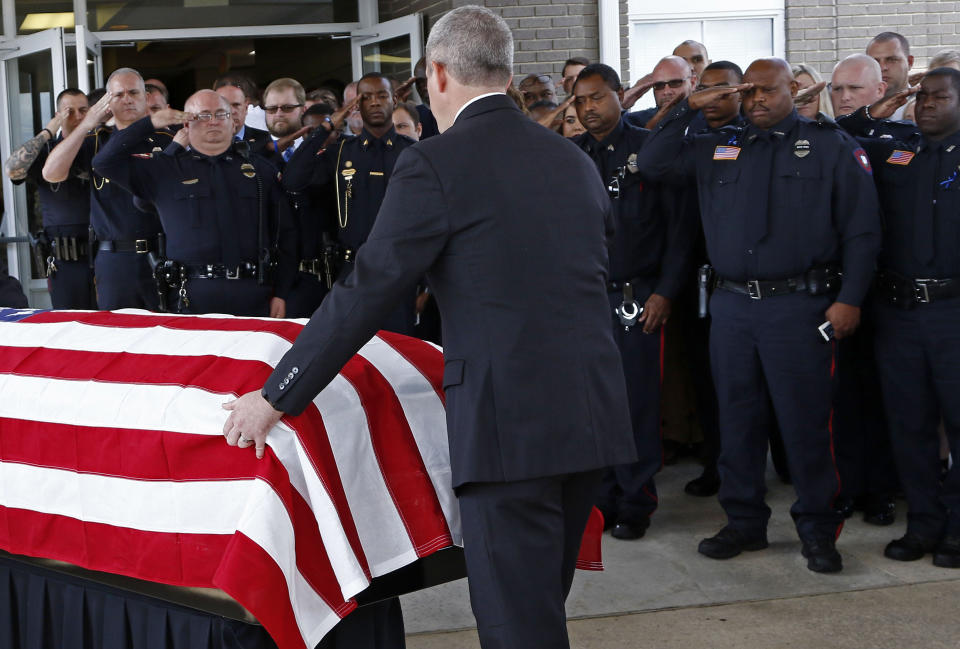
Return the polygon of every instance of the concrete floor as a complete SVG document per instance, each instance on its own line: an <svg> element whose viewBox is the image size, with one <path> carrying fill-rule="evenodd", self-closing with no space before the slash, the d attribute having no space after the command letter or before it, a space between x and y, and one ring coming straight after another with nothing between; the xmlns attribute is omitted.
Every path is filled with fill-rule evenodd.
<svg viewBox="0 0 960 649"><path fill-rule="evenodd" d="M701 468L691 461L665 468L657 480L662 503L645 538L637 541L618 541L605 534L603 548L605 572L579 572L567 603L571 641L573 647L723 648L727 647L881 649L887 647L926 649L960 647L960 572L933 567L928 558L911 564L892 561L881 556L885 544L905 531L904 503L898 503L898 520L893 526L882 528L865 524L858 515L848 521L837 545L845 560L842 574L822 575L807 571L789 512L794 492L768 471L768 503L774 511L768 530L770 549L724 561L709 560L695 552L699 540L718 531L726 521L715 498L694 498L683 493L684 482L698 475ZM473 649L479 647L464 579L402 597L409 649Z"/></svg>

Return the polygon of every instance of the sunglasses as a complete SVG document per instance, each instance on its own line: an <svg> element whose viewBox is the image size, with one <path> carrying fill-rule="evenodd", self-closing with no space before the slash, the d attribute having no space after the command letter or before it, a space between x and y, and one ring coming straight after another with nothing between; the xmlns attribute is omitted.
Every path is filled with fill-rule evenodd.
<svg viewBox="0 0 960 649"><path fill-rule="evenodd" d="M272 115L279 111L285 113L292 113L298 108L304 105L299 103L297 104L290 104L270 106L265 106L263 109L265 112Z"/></svg>
<svg viewBox="0 0 960 649"><path fill-rule="evenodd" d="M663 81L655 82L652 87L656 91L660 91L668 86L672 89L680 88L687 79L686 78L682 79L672 79L667 81Z"/></svg>
<svg viewBox="0 0 960 649"><path fill-rule="evenodd" d="M552 77L547 74L542 74L535 77L530 77L523 80L519 85L520 88L528 87L537 83L546 83L551 81Z"/></svg>

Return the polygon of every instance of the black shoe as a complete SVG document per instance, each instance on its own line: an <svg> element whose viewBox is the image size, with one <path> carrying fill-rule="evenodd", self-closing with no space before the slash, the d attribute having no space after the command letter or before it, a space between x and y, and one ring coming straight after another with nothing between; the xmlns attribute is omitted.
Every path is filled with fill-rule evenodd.
<svg viewBox="0 0 960 649"><path fill-rule="evenodd" d="M884 555L888 558L900 561L913 561L921 559L926 553L934 551L937 547L937 542L933 540L922 537L908 531L902 538L891 541L885 548Z"/></svg>
<svg viewBox="0 0 960 649"><path fill-rule="evenodd" d="M802 540L802 554L807 560L807 566L809 570L820 573L834 573L842 570L842 559L835 547L835 540L828 538L820 538L818 539Z"/></svg>
<svg viewBox="0 0 960 649"><path fill-rule="evenodd" d="M616 523L616 517L615 513L602 507L598 507L598 509L601 513L604 521L603 532L613 528Z"/></svg>
<svg viewBox="0 0 960 649"><path fill-rule="evenodd" d="M849 519L853 514L855 510L855 500L848 496L840 496L833 505L836 512L842 515L845 519Z"/></svg>
<svg viewBox="0 0 960 649"><path fill-rule="evenodd" d="M643 537L650 524L649 516L644 518L624 519L618 519L610 535L621 540L635 540Z"/></svg>
<svg viewBox="0 0 960 649"><path fill-rule="evenodd" d="M708 557L716 559L725 559L735 557L743 551L758 551L768 547L767 535L765 530L760 530L749 532L737 529L728 525L723 528L714 536L702 540L698 547L698 552Z"/></svg>
<svg viewBox="0 0 960 649"><path fill-rule="evenodd" d="M719 474L714 470L705 469L701 476L688 482L684 488L685 493L699 497L709 497L718 493L720 482Z"/></svg>
<svg viewBox="0 0 960 649"><path fill-rule="evenodd" d="M885 497L869 499L864 506L864 521L872 525L885 526L893 524L896 518L895 503L892 499Z"/></svg>
<svg viewBox="0 0 960 649"><path fill-rule="evenodd" d="M947 536L939 543L934 551L933 558L933 565L945 568L960 568L960 536Z"/></svg>

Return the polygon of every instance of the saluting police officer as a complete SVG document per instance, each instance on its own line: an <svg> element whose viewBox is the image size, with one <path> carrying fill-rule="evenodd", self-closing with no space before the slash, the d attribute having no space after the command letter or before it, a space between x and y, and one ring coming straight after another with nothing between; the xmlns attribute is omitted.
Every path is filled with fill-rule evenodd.
<svg viewBox="0 0 960 649"><path fill-rule="evenodd" d="M877 279L876 354L894 453L908 507L906 535L887 544L884 556L901 561L917 560L932 551L934 566L960 568L960 470L956 461L960 456L960 239L960 71L938 67L925 75L916 94L916 122L921 134L906 138L861 139L873 164L883 214L884 234ZM837 121L854 132L890 132L891 125L880 122L904 103L911 91L904 91ZM938 427L942 419L954 463L941 481Z"/></svg>
<svg viewBox="0 0 960 649"><path fill-rule="evenodd" d="M15 185L29 180L37 184L43 226L43 230L37 234L34 245L37 256L38 270L47 277L53 309L96 309L92 260L88 237L90 218L90 203L89 174L75 167L71 169L67 179L58 183L49 183L43 179L42 170L51 150L78 128L88 111L87 96L78 89L68 88L57 96L57 112L42 131L13 151L5 164L5 171Z"/></svg>
<svg viewBox="0 0 960 649"><path fill-rule="evenodd" d="M851 138L833 124L814 122L798 116L792 99L798 90L789 65L779 58L756 60L746 71L743 85L703 90L680 102L639 151L637 163L642 173L655 178L676 172L696 177L707 248L716 273L711 304L711 359L718 396L722 449L720 459L720 500L729 522L716 536L702 540L698 551L717 560L767 547L766 526L771 512L764 502L764 479L769 417L768 394L784 440L798 499L791 509L809 569L819 572L841 571L843 562L834 545L843 521L832 505L840 484L831 451L830 420L834 347L823 338L848 336L859 324L860 305L871 282L880 236L878 211L868 159ZM743 91L743 108L750 124L743 129L684 137L684 131L697 110L722 94Z"/></svg>
<svg viewBox="0 0 960 649"><path fill-rule="evenodd" d="M638 461L608 470L597 501L614 538L635 539L643 537L658 503L654 477L661 467L663 454L660 433L660 397L664 327L686 276L692 272L691 256L695 232L693 213L682 205L683 192L677 187L663 188L655 183L647 183L627 169L650 132L627 123L621 113L622 88L618 74L606 64L589 64L579 74L573 88L574 102L580 121L588 131L571 139L591 157L609 191L617 232L610 247L608 292L614 336L623 359Z"/></svg>
<svg viewBox="0 0 960 649"><path fill-rule="evenodd" d="M301 200L304 194L332 187L334 196L322 209L320 229L301 220L301 245L300 272L312 274L314 281L325 282L329 264L324 257L323 231L331 233L337 246L335 277L343 279L352 269L357 249L365 242L374 224L396 161L402 151L415 141L395 132L392 120L394 101L390 80L379 72L364 74L358 82L356 99L346 103L339 113L347 114L358 104L363 123L360 133L353 137L346 137L324 149L327 137L336 128L332 120L325 121L297 150L288 162L283 175L283 185L294 200ZM415 323L414 290L412 286L409 298L383 322L382 329L413 336Z"/></svg>
<svg viewBox="0 0 960 649"><path fill-rule="evenodd" d="M145 117L115 135L92 161L96 172L156 206L166 239L157 268L157 282L168 310L183 313L226 313L234 315L284 317L284 298L293 280L295 232L275 168L262 157L234 148L230 104L213 90L202 90L189 97L183 112L169 108ZM183 123L190 149L180 148L167 153L138 152L138 145L150 132L177 123Z"/></svg>
<svg viewBox="0 0 960 649"><path fill-rule="evenodd" d="M110 183L108 179L93 172L92 159L112 137L147 114L144 83L140 73L130 68L120 68L111 74L107 82L107 91L103 98L91 107L82 123L51 151L43 168L43 178L52 184L67 181L72 166L91 176L90 221L97 239L95 269L98 308L106 310L125 308L144 308L156 310L159 304L148 254L157 251L160 224L155 214L139 210L134 204L134 197L127 191ZM172 133L153 129L143 133L132 152L141 153L161 152L171 141ZM100 125L112 115L117 125L113 128Z"/></svg>

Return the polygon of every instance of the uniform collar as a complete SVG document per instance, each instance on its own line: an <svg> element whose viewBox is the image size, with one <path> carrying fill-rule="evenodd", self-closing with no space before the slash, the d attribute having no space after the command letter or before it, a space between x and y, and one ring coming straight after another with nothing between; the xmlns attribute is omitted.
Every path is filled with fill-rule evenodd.
<svg viewBox="0 0 960 649"><path fill-rule="evenodd" d="M387 150L391 150L395 145L398 139L398 136L393 126L380 138L373 135L364 127L357 137L360 139L360 145L363 150L373 147L380 146Z"/></svg>
<svg viewBox="0 0 960 649"><path fill-rule="evenodd" d="M610 150L614 150L616 146L622 138L626 126L622 115L617 124L611 132L606 135L602 141L598 141L589 131L586 135L586 148L593 153L600 152L606 149Z"/></svg>
<svg viewBox="0 0 960 649"><path fill-rule="evenodd" d="M950 153L960 150L960 130L936 142L928 140L924 136L918 150L926 150L935 151L941 149Z"/></svg>
<svg viewBox="0 0 960 649"><path fill-rule="evenodd" d="M786 117L766 130L757 127L751 124L748 130L747 139L750 142L758 138L765 139L783 139L788 135L798 121L799 117L797 112L794 108Z"/></svg>

